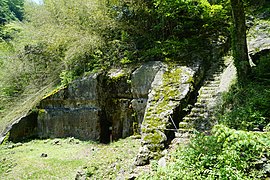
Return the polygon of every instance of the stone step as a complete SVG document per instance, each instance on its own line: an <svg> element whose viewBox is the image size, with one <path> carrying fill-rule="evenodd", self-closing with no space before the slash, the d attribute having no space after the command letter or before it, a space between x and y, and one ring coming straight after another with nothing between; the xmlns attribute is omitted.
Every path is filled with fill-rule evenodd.
<svg viewBox="0 0 270 180"><path fill-rule="evenodd" d="M208 110L204 108L200 108L194 107L193 109L192 107L191 113L203 113L207 111L208 111Z"/></svg>
<svg viewBox="0 0 270 180"><path fill-rule="evenodd" d="M207 77L217 76L223 72L223 68L215 68L217 69L213 69L208 72L208 76Z"/></svg>
<svg viewBox="0 0 270 180"><path fill-rule="evenodd" d="M186 133L194 130L192 128L193 123L199 120L200 119L205 119L212 118L214 110L210 108L209 104L212 102L214 97L216 97L218 86L219 88L221 78L221 74L223 71L223 67L222 67L218 65L218 67L212 67L209 71L208 73L212 73L208 76L207 76L203 86L201 87L199 91L199 95L197 101L194 105L189 114L183 118L183 122L179 122L179 133Z"/></svg>
<svg viewBox="0 0 270 180"><path fill-rule="evenodd" d="M202 99L198 99L197 102L203 104L205 104L206 105L207 103L207 107L210 101L210 99L206 99L200 98Z"/></svg>
<svg viewBox="0 0 270 180"><path fill-rule="evenodd" d="M192 117L201 118L205 116L205 114L203 113L192 113L192 112L187 116Z"/></svg>
<svg viewBox="0 0 270 180"><path fill-rule="evenodd" d="M182 131L180 130L179 132L175 132L175 138L190 138L192 136L189 132L189 131L180 132ZM190 131L192 134L193 131L194 130Z"/></svg>
<svg viewBox="0 0 270 180"><path fill-rule="evenodd" d="M186 122L191 123L193 122L198 118L194 117L186 116L183 118L183 122Z"/></svg>
<svg viewBox="0 0 270 180"><path fill-rule="evenodd" d="M209 80L211 81L207 80L205 82L206 85L211 84L220 84L220 80L215 80L213 81Z"/></svg>
<svg viewBox="0 0 270 180"><path fill-rule="evenodd" d="M178 135L174 135L179 138L185 133L193 133L194 131L194 129L183 129L179 128L177 133L176 134Z"/></svg>
<svg viewBox="0 0 270 180"><path fill-rule="evenodd" d="M201 89L199 93L200 94L213 94L217 91L213 89L212 90L202 89Z"/></svg>
<svg viewBox="0 0 270 180"><path fill-rule="evenodd" d="M207 94L200 94L199 99L208 99L214 97L214 95L209 93Z"/></svg>
<svg viewBox="0 0 270 180"><path fill-rule="evenodd" d="M209 87L219 87L220 83L216 83L214 84L212 83L210 84L211 83L207 84L204 86Z"/></svg>
<svg viewBox="0 0 270 180"><path fill-rule="evenodd" d="M220 81L221 78L220 75L216 75L218 76L214 76L206 78L206 81Z"/></svg>
<svg viewBox="0 0 270 180"><path fill-rule="evenodd" d="M203 104L199 102L196 102L194 105L194 107L201 108L207 108L207 106L204 102Z"/></svg>
<svg viewBox="0 0 270 180"><path fill-rule="evenodd" d="M205 83L205 86L209 84L219 84L221 82L219 80L211 81L207 81L209 80L205 81L204 85Z"/></svg>
<svg viewBox="0 0 270 180"><path fill-rule="evenodd" d="M200 97L197 101L197 103L203 104L207 105L205 104L209 101L205 99L200 99Z"/></svg>
<svg viewBox="0 0 270 180"><path fill-rule="evenodd" d="M200 90L204 90L202 91L208 90L211 91L209 90L213 91L216 91L218 89L214 87L212 87L204 86L200 88Z"/></svg>
<svg viewBox="0 0 270 180"><path fill-rule="evenodd" d="M199 100L203 100L210 101L211 99L212 98L216 95L212 94L208 93L210 94L200 94L198 98L198 102Z"/></svg>
<svg viewBox="0 0 270 180"><path fill-rule="evenodd" d="M179 128L182 129L188 129L192 128L192 127L191 123L185 122L180 122L179 124Z"/></svg>
<svg viewBox="0 0 270 180"><path fill-rule="evenodd" d="M211 76L217 77L220 76L220 75L223 71L225 69L217 69Z"/></svg>

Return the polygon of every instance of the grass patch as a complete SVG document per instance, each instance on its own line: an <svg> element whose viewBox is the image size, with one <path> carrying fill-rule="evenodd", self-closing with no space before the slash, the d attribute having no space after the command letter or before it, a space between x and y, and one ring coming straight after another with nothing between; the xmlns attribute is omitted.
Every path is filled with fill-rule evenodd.
<svg viewBox="0 0 270 180"><path fill-rule="evenodd" d="M84 171L88 178L99 179L115 179L119 173L123 173L129 171L140 144L139 141L131 138L124 139L107 145L99 144L92 142L85 142L72 138L66 139L35 140L22 144L8 144L0 146L0 176L2 180L19 179L74 179L78 170Z"/></svg>

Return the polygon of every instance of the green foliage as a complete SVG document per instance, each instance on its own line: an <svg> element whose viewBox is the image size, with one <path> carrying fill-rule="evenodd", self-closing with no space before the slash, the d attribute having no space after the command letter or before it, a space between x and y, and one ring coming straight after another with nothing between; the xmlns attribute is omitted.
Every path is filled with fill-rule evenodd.
<svg viewBox="0 0 270 180"><path fill-rule="evenodd" d="M15 38L17 34L21 31L21 27L16 23L11 23L13 22L9 23L4 26L0 27L0 41L2 40L9 41Z"/></svg>
<svg viewBox="0 0 270 180"><path fill-rule="evenodd" d="M266 167L270 161L269 156L270 144L269 133L262 133L238 131L219 125L218 125L213 128L211 137L202 134L198 134L192 139L191 144L187 147L180 147L173 155L169 164L166 168L157 168L156 173L142 176L140 179L147 179L151 177L151 179L226 179L260 179L268 177Z"/></svg>
<svg viewBox="0 0 270 180"><path fill-rule="evenodd" d="M17 19L22 20L23 18L23 8L24 0L1 0L0 3L0 8L1 6L0 13L0 24L3 24Z"/></svg>
<svg viewBox="0 0 270 180"><path fill-rule="evenodd" d="M27 86L32 86L32 88L36 87L38 88L48 84L54 79L57 78L57 74L59 61L59 54L55 54L58 52L53 52L49 50L44 44L35 45L37 46L32 45L25 46L25 48L16 58L16 56L9 59L5 59L2 66L3 69L0 76L2 89L0 91L2 95L10 97L12 96L16 96L23 92Z"/></svg>
<svg viewBox="0 0 270 180"><path fill-rule="evenodd" d="M33 9L33 5L27 5L27 17L31 22L27 24L26 34L33 32L35 35L31 37L36 41L48 44L50 49L58 49L61 51L62 65L64 66L64 70L73 71L74 76L82 75L85 72L92 70L96 60L96 56L99 48L101 48L104 44L103 36L106 31L114 26L112 19L107 14L107 10L104 1L90 1L82 0L74 2L75 1L60 1L48 0L44 2L45 6L37 6Z"/></svg>
<svg viewBox="0 0 270 180"><path fill-rule="evenodd" d="M14 37L14 33L15 33L20 30L13 24L14 23L8 24L12 21L18 20L22 21L24 13L23 12L24 0L1 0L0 3L0 41L5 40L9 40Z"/></svg>
<svg viewBox="0 0 270 180"><path fill-rule="evenodd" d="M251 130L256 127L261 129L269 123L269 116L270 118L269 110L270 106L269 105L270 101L269 92L269 86L258 85L257 83L250 83L246 88L240 88L234 87L229 93L225 95L225 102L223 106L224 110L224 115L220 117L220 122L224 123L230 127L238 129Z"/></svg>
<svg viewBox="0 0 270 180"><path fill-rule="evenodd" d="M270 64L270 53L263 55L259 58L259 60L258 65L253 68L253 70L254 78L259 82L264 84L268 84L270 76L269 68Z"/></svg>
<svg viewBox="0 0 270 180"><path fill-rule="evenodd" d="M218 122L223 123L232 128L238 129L249 130L253 130L254 128L258 128L262 130L266 125L270 123L270 115L269 111L270 107L270 98L269 93L270 89L269 82L269 67L270 63L269 58L270 58L269 54L265 56L262 56L260 60L258 66L254 67L252 76L255 77L242 87L235 85L231 89L228 93L224 95L224 99L223 108Z"/></svg>
<svg viewBox="0 0 270 180"><path fill-rule="evenodd" d="M210 34L214 32L210 32L219 30L222 34L221 27L226 28L226 21L228 17L227 12L224 10L222 5L210 5L207 0L191 0L169 1L161 1L157 0L153 3L157 9L157 12L159 17L160 23L155 26L155 27L158 32L162 32L163 36L171 35L175 36L179 38L184 37L186 38L191 36L200 34L201 35L205 34L206 32ZM222 24L216 24L220 22Z"/></svg>
<svg viewBox="0 0 270 180"><path fill-rule="evenodd" d="M212 40L220 36L228 36L228 15L227 4L222 2L211 5L205 0L197 0L163 1L155 0L153 1L142 1L130 3L125 2L114 7L118 20L122 26L121 28L128 32L129 44L133 43L136 47L132 50L137 52L129 59L134 62L136 60L142 61L163 60L176 60L181 61L183 59L191 61L189 57L194 53L193 50L202 47L205 49L209 48Z"/></svg>

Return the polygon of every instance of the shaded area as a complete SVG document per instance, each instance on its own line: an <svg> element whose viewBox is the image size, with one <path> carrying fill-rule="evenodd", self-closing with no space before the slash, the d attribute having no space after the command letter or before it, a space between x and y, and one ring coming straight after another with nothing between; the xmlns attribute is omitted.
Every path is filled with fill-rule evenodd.
<svg viewBox="0 0 270 180"><path fill-rule="evenodd" d="M112 122L109 121L106 117L106 112L102 111L104 112L100 112L100 140L101 143L105 143L106 144L111 142L112 140L112 131L113 125L112 127Z"/></svg>
<svg viewBox="0 0 270 180"><path fill-rule="evenodd" d="M9 140L15 142L25 141L26 140L32 138L36 138L37 136L37 122L38 112L31 112L25 117L24 117L14 124L13 124L11 129L9 132Z"/></svg>

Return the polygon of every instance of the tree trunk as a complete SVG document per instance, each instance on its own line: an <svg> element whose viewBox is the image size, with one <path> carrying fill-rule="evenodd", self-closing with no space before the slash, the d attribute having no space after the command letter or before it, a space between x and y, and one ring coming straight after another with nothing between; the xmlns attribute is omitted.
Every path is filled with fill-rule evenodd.
<svg viewBox="0 0 270 180"><path fill-rule="evenodd" d="M231 4L233 20L234 20L233 27L232 37L233 43L233 50L234 62L237 69L237 71L238 79L239 83L245 82L249 73L251 69L249 62L248 55L247 43L246 38L246 33L245 14L243 2L242 0L231 0Z"/></svg>

